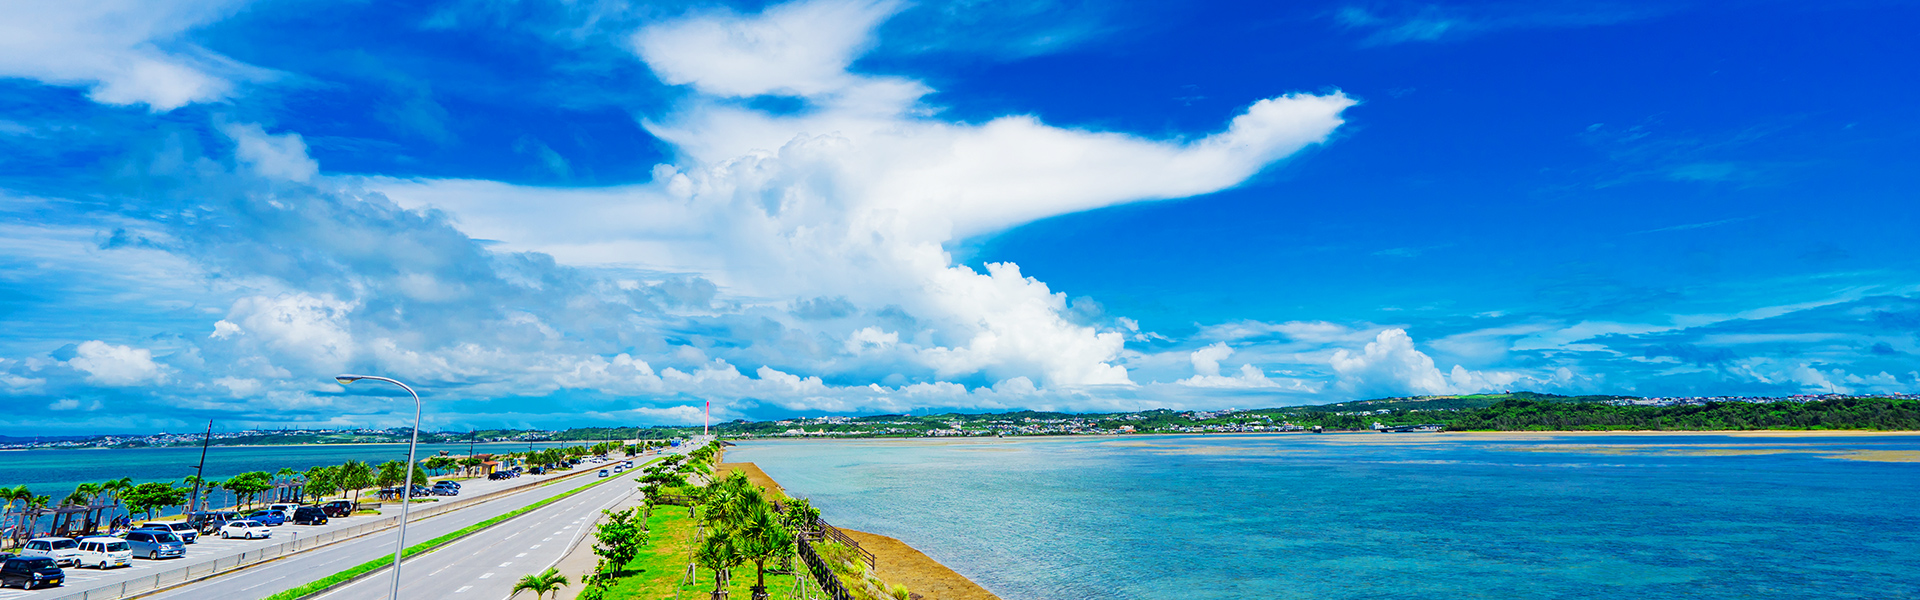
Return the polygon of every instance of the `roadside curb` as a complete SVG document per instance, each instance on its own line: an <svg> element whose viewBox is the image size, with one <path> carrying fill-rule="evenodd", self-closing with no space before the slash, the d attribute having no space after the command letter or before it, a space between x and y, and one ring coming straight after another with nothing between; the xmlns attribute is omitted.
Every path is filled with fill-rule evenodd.
<svg viewBox="0 0 1920 600"><path fill-rule="evenodd" d="M517 510L490 524L457 535L448 539L440 540L433 546L404 557L402 562L431 554L443 548L468 537L478 534L532 513L532 510ZM383 574L386 569L393 565L389 564L368 571L297 597L301 599L322 597L348 585ZM582 492L600 484L613 481L615 477L582 486L563 495L555 497L551 500L558 500L574 493Z"/></svg>
<svg viewBox="0 0 1920 600"><path fill-rule="evenodd" d="M495 518L491 523L484 521L469 528L408 548L400 562L431 553L467 537L487 530L566 498L605 483L616 481L627 474L593 482ZM393 564L389 558L380 558L319 579L322 580L384 560L389 562L330 584L293 596L281 596L306 585L313 585L313 582L269 596L269 600L277 598L288 598L299 600L323 597L338 589L381 573ZM665 457L657 455L654 459L640 464L643 466ZM581 473L594 472L598 469L582 469ZM637 468L629 473L639 472Z"/></svg>
<svg viewBox="0 0 1920 600"><path fill-rule="evenodd" d="M395 524L364 532L350 537L340 538L308 548L193 578L162 587L117 597L123 600L142 598L170 591L193 584L245 571L257 566L272 564L286 558L299 556L312 551L363 538L397 528L398 522L396 517ZM413 517L408 520L410 524L475 507L562 482L584 474L589 471L581 470L521 488L504 490L475 500L470 504L438 513ZM77 594L82 598L91 598L88 590ZM66 600L77 596L71 594L55 600Z"/></svg>

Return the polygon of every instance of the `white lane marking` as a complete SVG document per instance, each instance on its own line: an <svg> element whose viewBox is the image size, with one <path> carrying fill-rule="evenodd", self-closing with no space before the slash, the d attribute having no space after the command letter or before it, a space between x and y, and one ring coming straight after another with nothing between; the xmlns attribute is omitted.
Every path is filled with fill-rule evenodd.
<svg viewBox="0 0 1920 600"><path fill-rule="evenodd" d="M430 577L438 574L443 571L452 566L451 564L429 574Z"/></svg>
<svg viewBox="0 0 1920 600"><path fill-rule="evenodd" d="M552 537L546 537L548 538L543 538L542 542L543 541L549 541L553 539Z"/></svg>
<svg viewBox="0 0 1920 600"><path fill-rule="evenodd" d="M282 576L255 585L244 588L242 588L242 591L250 590L256 588L278 581L285 578L287 576Z"/></svg>
<svg viewBox="0 0 1920 600"><path fill-rule="evenodd" d="M501 567L507 567L511 565L513 563L510 561L508 562L504 562L499 565Z"/></svg>
<svg viewBox="0 0 1920 600"><path fill-rule="evenodd" d="M528 555L529 554L524 552L516 555L515 559L516 558L524 557Z"/></svg>
<svg viewBox="0 0 1920 600"><path fill-rule="evenodd" d="M495 574L491 572L482 575L477 578L484 579L489 578Z"/></svg>
<svg viewBox="0 0 1920 600"><path fill-rule="evenodd" d="M541 545L537 544L536 545L530 546L529 549L536 549L541 547Z"/></svg>
<svg viewBox="0 0 1920 600"><path fill-rule="evenodd" d="M464 586L455 590L455 593L465 592L473 586Z"/></svg>

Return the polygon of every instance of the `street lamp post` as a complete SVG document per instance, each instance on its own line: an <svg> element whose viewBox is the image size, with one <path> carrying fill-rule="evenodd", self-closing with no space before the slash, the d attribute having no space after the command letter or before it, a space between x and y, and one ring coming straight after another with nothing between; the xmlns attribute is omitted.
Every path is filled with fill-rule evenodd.
<svg viewBox="0 0 1920 600"><path fill-rule="evenodd" d="M406 545L405 538L413 479L415 452L421 415L421 402L417 392L402 382L387 377L352 375L339 375L334 379L343 386L362 379L382 381L394 384L408 391L413 397L416 403L416 414L405 472L405 480L398 534L399 538L394 555L391 600L399 600L401 562Z"/></svg>

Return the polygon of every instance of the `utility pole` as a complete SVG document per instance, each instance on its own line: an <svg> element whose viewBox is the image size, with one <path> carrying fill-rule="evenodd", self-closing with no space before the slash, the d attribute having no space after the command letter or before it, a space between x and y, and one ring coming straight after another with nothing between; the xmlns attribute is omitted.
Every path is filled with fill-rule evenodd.
<svg viewBox="0 0 1920 600"><path fill-rule="evenodd" d="M710 425L711 407L711 401L709 400L705 402L705 409L703 419L703 437L706 437L710 435L709 429Z"/></svg>
<svg viewBox="0 0 1920 600"><path fill-rule="evenodd" d="M204 483L204 467L208 448L210 444L210 436L213 422L210 418L206 433L203 439L203 451L199 463L196 467L196 479L189 513L198 512L204 507L200 507L201 487Z"/></svg>

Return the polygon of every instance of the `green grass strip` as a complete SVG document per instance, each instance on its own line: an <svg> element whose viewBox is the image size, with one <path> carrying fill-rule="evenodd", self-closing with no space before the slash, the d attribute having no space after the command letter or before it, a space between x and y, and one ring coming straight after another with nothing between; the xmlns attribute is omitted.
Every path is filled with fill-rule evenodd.
<svg viewBox="0 0 1920 600"><path fill-rule="evenodd" d="M502 515L497 516L428 541L406 548L403 553L405 557L411 557L449 543L465 536L481 530L602 484L611 482L618 478L611 477L593 482ZM266 600L297 600L311 596L370 572L392 565L393 557L389 555L353 567L313 582L269 596ZM660 457L642 464L635 468L643 467L665 457Z"/></svg>

